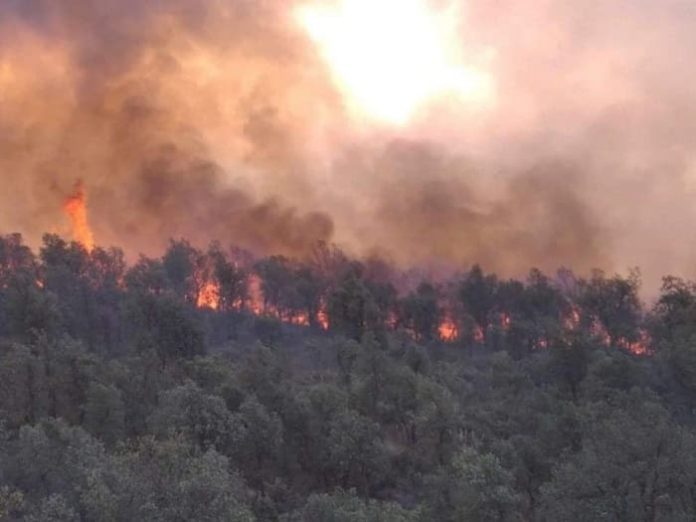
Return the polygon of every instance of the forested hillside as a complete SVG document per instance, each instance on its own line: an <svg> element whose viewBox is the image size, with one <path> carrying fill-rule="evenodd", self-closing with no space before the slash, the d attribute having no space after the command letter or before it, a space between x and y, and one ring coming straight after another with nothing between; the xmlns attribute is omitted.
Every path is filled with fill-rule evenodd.
<svg viewBox="0 0 696 522"><path fill-rule="evenodd" d="M524 280L505 279L475 267L450 275L399 271L379 259L352 260L336 248L320 244L307 259L265 258L214 244L202 252L183 240L173 241L161 258L128 263L119 249L89 249L48 234L38 252L32 252L17 234L0 237L0 521L307 521L311 522L492 521L694 521L696 510L696 285L668 277L654 306L640 304L638 272L625 277L595 273L583 279L566 270L546 275L533 269Z"/></svg>

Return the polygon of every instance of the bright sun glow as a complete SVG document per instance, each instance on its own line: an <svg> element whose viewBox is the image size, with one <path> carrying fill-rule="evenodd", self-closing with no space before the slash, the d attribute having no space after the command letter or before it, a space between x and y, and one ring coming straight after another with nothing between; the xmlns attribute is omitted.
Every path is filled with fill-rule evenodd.
<svg viewBox="0 0 696 522"><path fill-rule="evenodd" d="M428 5L428 0L337 0L333 3L316 3L299 7L296 12L299 22L318 47L323 58L327 61L337 84L343 94L350 109L360 114L392 124L405 124L427 103L443 96L455 97L461 101L472 104L486 104L492 96L492 85L488 74L463 64L462 52L457 35L458 11L455 6L442 10L435 10Z"/></svg>

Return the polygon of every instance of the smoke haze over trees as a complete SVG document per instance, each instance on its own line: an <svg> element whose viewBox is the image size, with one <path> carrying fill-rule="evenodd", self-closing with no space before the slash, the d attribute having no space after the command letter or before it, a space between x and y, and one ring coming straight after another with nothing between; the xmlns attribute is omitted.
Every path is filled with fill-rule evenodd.
<svg viewBox="0 0 696 522"><path fill-rule="evenodd" d="M212 240L231 241L260 254L306 255L317 241L333 241L358 257L377 252L404 267L427 264L457 267L479 262L506 275L523 275L529 265L551 270L566 264L587 275L595 266L611 271L639 265L653 294L664 272L693 276L694 116L694 88L689 65L696 50L695 9L690 1L662 0L569 3L555 0L522 5L518 2L456 1L456 45L467 63L490 79L491 92L487 103L467 103L445 96L426 102L405 125L391 125L354 112L320 50L294 17L295 9L311 2L228 0L218 2L185 0L144 2L129 0L51 2L44 0L8 0L0 6L0 172L4 188L0 196L0 225L6 230L20 230L35 247L46 230L65 234L68 225L60 209L80 179L91 201L91 219L98 242L122 245L131 261L141 253L156 255L171 237L187 237L201 248ZM449 2L432 2L432 10Z"/></svg>

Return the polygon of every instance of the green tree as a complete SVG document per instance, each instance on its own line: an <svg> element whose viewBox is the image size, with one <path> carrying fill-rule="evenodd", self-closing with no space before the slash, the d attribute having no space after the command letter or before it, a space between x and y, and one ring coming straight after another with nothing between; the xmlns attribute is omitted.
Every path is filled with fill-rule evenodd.
<svg viewBox="0 0 696 522"><path fill-rule="evenodd" d="M118 508L118 520L146 520L156 522L218 521L243 522L253 522L255 519L246 502L243 482L230 469L229 460L213 450L203 452L184 441L176 439L163 441L143 439L130 451L118 457L116 465L120 471L117 484Z"/></svg>
<svg viewBox="0 0 696 522"><path fill-rule="evenodd" d="M670 420L668 412L649 398L636 391L629 394L617 395L614 399L615 407L603 402L588 406L582 450L556 469L552 481L543 487L541 519L557 522L581 520L590 522L608 520L654 521L659 520L693 520L696 515L693 499L693 486L696 475L694 436Z"/></svg>
<svg viewBox="0 0 696 522"><path fill-rule="evenodd" d="M431 481L432 492L428 499L430 512L433 520L465 522L499 522L521 520L520 514L521 500L515 491L512 474L504 468L497 457L491 454L480 452L472 448L464 448L454 459L451 464Z"/></svg>
<svg viewBox="0 0 696 522"><path fill-rule="evenodd" d="M311 495L302 509L287 518L287 522L415 522L420 520L420 514L417 510L409 511L394 503L360 499L354 492L339 491L333 494Z"/></svg>
<svg viewBox="0 0 696 522"><path fill-rule="evenodd" d="M401 319L406 329L414 333L415 338L420 341L430 341L437 338L439 324L441 313L438 301L439 301L438 293L435 287L428 283L423 282L419 285L416 291L405 298L402 303Z"/></svg>
<svg viewBox="0 0 696 522"><path fill-rule="evenodd" d="M115 386L93 383L88 387L84 409L84 428L97 438L109 446L113 446L125 436L125 409L121 392Z"/></svg>
<svg viewBox="0 0 696 522"><path fill-rule="evenodd" d="M205 394L195 383L189 382L161 394L158 408L151 415L148 422L152 433L164 438L180 434L205 451L211 448L223 451L230 445L234 444L239 435L235 434L234 420L225 403L221 397Z"/></svg>

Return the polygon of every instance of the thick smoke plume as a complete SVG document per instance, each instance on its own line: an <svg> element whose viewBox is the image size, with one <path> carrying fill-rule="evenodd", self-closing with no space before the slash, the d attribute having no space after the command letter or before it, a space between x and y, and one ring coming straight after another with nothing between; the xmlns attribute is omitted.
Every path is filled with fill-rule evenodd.
<svg viewBox="0 0 696 522"><path fill-rule="evenodd" d="M556 0L533 2L471 0L461 2L460 49L479 57L496 88L494 103L476 109L445 97L423 107L407 126L381 125L350 113L320 52L293 17L294 3L283 0L70 1L11 0L0 3L0 174L5 189L0 194L0 228L24 233L34 244L43 231L65 232L69 224L60 209L79 178L88 192L90 217L98 244L124 244L129 254L158 252L170 237L185 236L200 245L216 239L264 253L304 254L317 240L333 241L356 254L378 253L403 266L434 263L464 267L476 262L511 275L526 271L529 267L621 270L639 265L650 287L666 272L693 275L694 159L696 86L690 66L696 51L696 6L685 0L590 0L577 4Z"/></svg>

